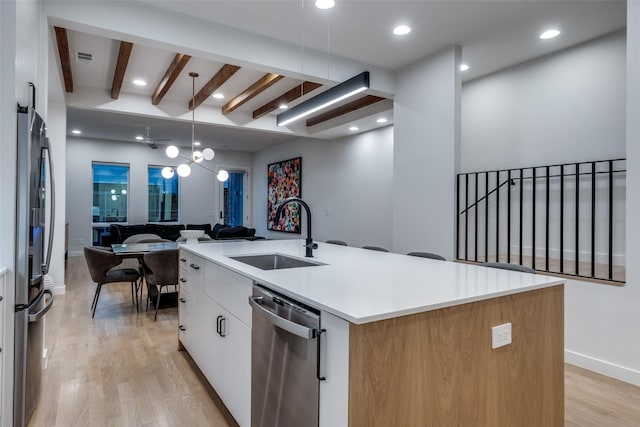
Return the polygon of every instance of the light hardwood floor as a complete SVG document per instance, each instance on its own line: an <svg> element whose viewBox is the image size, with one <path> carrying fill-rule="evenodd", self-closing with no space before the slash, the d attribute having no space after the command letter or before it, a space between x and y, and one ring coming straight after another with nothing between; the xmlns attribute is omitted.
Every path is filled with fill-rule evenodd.
<svg viewBox="0 0 640 427"><path fill-rule="evenodd" d="M42 394L38 407L30 423L29 427L108 426L164 426L227 427L226 423L201 382L205 380L195 371L189 358L177 349L177 309L160 309L157 322L153 323L152 312L135 312L131 306L130 288L128 284L108 284L103 289L95 318L91 320L89 306L96 286L91 282L83 257L69 257L66 277L67 293L56 297L54 309L46 316L46 346L48 350L48 363L43 375ZM565 375L565 426L570 427L640 427L640 388L566 364Z"/></svg>

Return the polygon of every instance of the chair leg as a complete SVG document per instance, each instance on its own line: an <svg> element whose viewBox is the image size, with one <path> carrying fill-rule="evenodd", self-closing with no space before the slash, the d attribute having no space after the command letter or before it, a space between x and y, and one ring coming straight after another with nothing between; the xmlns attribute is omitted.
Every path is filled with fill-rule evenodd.
<svg viewBox="0 0 640 427"><path fill-rule="evenodd" d="M132 308L136 307L135 306L134 288L135 287L134 282L131 282L131 292L132 304Z"/></svg>
<svg viewBox="0 0 640 427"><path fill-rule="evenodd" d="M100 293L102 285L100 282L97 287L95 297L95 301L93 305L92 314L92 318L94 318L97 305L99 298Z"/></svg>
<svg viewBox="0 0 640 427"><path fill-rule="evenodd" d="M156 305L155 309L154 322L156 321L161 298L162 292L162 287L160 286L158 290Z"/></svg>

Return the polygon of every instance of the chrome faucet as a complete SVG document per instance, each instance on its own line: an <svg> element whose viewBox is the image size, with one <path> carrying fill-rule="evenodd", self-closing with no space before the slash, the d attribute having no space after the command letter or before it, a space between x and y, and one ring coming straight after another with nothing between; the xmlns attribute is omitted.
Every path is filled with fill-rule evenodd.
<svg viewBox="0 0 640 427"><path fill-rule="evenodd" d="M307 236L305 245L306 251L305 257L313 257L312 249L317 249L318 245L312 241L312 222L311 211L308 205L301 199L297 197L291 197L282 201L278 206L275 215L276 222L280 218L283 210L286 205L293 202L297 202L305 208L307 215Z"/></svg>

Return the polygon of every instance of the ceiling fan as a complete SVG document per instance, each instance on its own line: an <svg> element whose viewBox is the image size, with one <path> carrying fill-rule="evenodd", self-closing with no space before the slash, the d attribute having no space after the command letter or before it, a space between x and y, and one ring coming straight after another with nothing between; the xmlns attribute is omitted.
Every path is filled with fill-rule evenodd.
<svg viewBox="0 0 640 427"><path fill-rule="evenodd" d="M148 146L152 149L156 149L160 148L156 145L156 142L170 141L172 139L170 138L151 138L150 135L150 126L145 126L146 132L146 136L141 139L140 140L138 136L136 139L139 139L140 142Z"/></svg>

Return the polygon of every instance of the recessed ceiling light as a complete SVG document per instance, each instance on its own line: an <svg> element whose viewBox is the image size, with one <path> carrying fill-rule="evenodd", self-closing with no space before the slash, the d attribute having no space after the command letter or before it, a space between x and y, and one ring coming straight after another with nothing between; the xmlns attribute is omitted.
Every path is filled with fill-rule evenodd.
<svg viewBox="0 0 640 427"><path fill-rule="evenodd" d="M280 109L284 109L283 110L288 108L289 107L285 104L281 104L279 107Z"/></svg>
<svg viewBox="0 0 640 427"><path fill-rule="evenodd" d="M76 135L82 134L81 130L77 129L74 129L70 132L73 134L78 134Z"/></svg>
<svg viewBox="0 0 640 427"><path fill-rule="evenodd" d="M360 129L356 126L352 126L348 129L351 131L357 131Z"/></svg>
<svg viewBox="0 0 640 427"><path fill-rule="evenodd" d="M224 99L224 95L221 93L215 93L214 95L213 93L213 98L218 99Z"/></svg>
<svg viewBox="0 0 640 427"><path fill-rule="evenodd" d="M557 37L560 33L560 31L556 29L552 29L545 31L539 35L540 39L551 39Z"/></svg>
<svg viewBox="0 0 640 427"><path fill-rule="evenodd" d="M335 0L316 0L315 2L315 6L320 9L329 9L333 8L335 4Z"/></svg>
<svg viewBox="0 0 640 427"><path fill-rule="evenodd" d="M375 121L378 123L386 123L388 120L385 118L379 118Z"/></svg>
<svg viewBox="0 0 640 427"><path fill-rule="evenodd" d="M409 34L411 32L411 28L409 26L405 25L397 25L393 30L393 34L400 36Z"/></svg>
<svg viewBox="0 0 640 427"><path fill-rule="evenodd" d="M133 80L132 84L139 86L146 86L146 81L139 79Z"/></svg>
<svg viewBox="0 0 640 427"><path fill-rule="evenodd" d="M199 146L201 145L200 141L194 141L194 146Z"/></svg>
<svg viewBox="0 0 640 427"><path fill-rule="evenodd" d="M144 137L139 135L134 138L139 141L140 141L144 139Z"/></svg>
<svg viewBox="0 0 640 427"><path fill-rule="evenodd" d="M469 68L470 67L466 64L460 64L460 71L467 71Z"/></svg>

